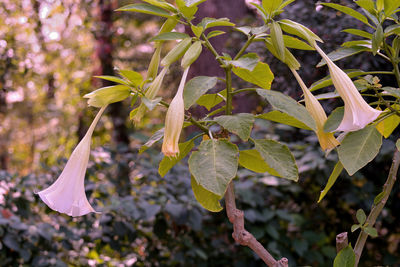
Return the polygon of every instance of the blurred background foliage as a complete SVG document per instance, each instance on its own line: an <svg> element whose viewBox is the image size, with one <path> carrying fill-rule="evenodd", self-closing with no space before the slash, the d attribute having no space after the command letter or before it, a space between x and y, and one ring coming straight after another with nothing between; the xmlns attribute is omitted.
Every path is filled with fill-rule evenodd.
<svg viewBox="0 0 400 267"><path fill-rule="evenodd" d="M45 206L35 193L53 182L59 174L72 150L85 132L93 117L94 108L88 108L81 96L104 85L93 75L112 75L115 68L145 71L153 50L147 40L157 33L161 20L146 15L119 13L111 11L131 1L84 0L1 0L0 5L0 266L262 266L262 262L248 249L234 244L231 226L224 212L208 213L197 204L190 187L190 176L185 163L176 165L163 179L157 174L158 164L161 159L159 144L139 155L138 149L163 124L164 110L156 110L147 116L142 124L134 128L128 118L129 102L114 105L102 119L94 134L91 159L87 174L86 190L89 200L100 213L74 218L58 214ZM378 157L364 169L350 178L345 172L320 204L317 200L337 159L334 153L325 158L315 137L305 131L257 119L253 134L260 137L268 136L286 142L294 152L302 177L297 184L265 174L256 174L244 169L239 170L235 185L239 208L244 210L248 230L277 257L287 256L291 265L331 266L335 255L335 235L351 229L357 209L369 210L374 196L380 192L389 168L395 140L386 139ZM329 52L351 37L340 29L362 27L359 22L333 10L316 6L313 0L295 1L282 16L303 23L324 39L324 49ZM368 240L360 266L386 265L400 266L400 219L397 215L400 208L400 189L396 186L376 226L380 237ZM200 16L229 17L239 25L260 25L259 19L245 0L209 0L200 6ZM285 66L268 55L264 47L255 44L248 49L264 55L276 77L271 88L284 92L299 100L301 91ZM320 58L313 52L293 51L302 64L301 74L308 85L326 75L326 68L314 68ZM383 63L370 55L363 54L340 63L347 68L358 68L364 70L385 69ZM231 55L239 49L238 42L244 42L243 36L235 32L215 38L215 46ZM255 96L234 99L237 110L259 112L269 108ZM201 60L193 66L191 75L216 75L206 51ZM174 68L166 78L163 94L169 96L180 74ZM340 104L336 100L323 102L328 111ZM336 0L331 2L354 6L351 0ZM391 86L392 81L380 77L384 86ZM355 243L357 232L349 235L351 244Z"/></svg>

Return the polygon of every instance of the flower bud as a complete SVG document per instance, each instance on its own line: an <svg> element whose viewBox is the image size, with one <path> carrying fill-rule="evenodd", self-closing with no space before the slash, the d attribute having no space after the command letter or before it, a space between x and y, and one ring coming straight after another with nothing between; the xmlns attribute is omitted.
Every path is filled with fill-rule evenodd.
<svg viewBox="0 0 400 267"><path fill-rule="evenodd" d="M189 47L191 43L191 38L189 37L184 39L179 43L165 56L161 62L161 65L164 66L168 66L180 59Z"/></svg>
<svg viewBox="0 0 400 267"><path fill-rule="evenodd" d="M184 119L184 105L183 92L189 68L188 66L184 71L179 87L175 96L171 102L166 115L165 124L164 137L162 147L162 152L165 156L170 157L175 157L179 152L179 148L178 144L183 125Z"/></svg>
<svg viewBox="0 0 400 267"><path fill-rule="evenodd" d="M196 41L195 43L190 46L190 47L186 52L181 62L181 66L185 69L187 68L198 58L202 51L202 46L201 41Z"/></svg>

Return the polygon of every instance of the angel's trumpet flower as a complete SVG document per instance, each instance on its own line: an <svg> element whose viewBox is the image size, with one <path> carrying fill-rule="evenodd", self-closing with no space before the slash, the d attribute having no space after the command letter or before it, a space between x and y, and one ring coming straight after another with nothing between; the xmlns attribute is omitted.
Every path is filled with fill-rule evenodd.
<svg viewBox="0 0 400 267"><path fill-rule="evenodd" d="M361 95L348 75L335 65L331 59L315 44L315 47L318 52L326 62L328 66L333 84L336 89L344 102L344 116L342 121L336 131L342 131L347 132L352 131L356 131L363 128L368 124L376 119L380 115L381 111L374 109L367 104Z"/></svg>
<svg viewBox="0 0 400 267"><path fill-rule="evenodd" d="M86 196L84 186L84 180L89 158L90 152L91 137L95 127L106 107L107 106L103 106L98 113L89 128L87 132L72 153L63 171L56 181L48 188L37 193L43 201L52 209L61 213L64 213L70 216L80 216L92 212L96 212L89 203Z"/></svg>
<svg viewBox="0 0 400 267"><path fill-rule="evenodd" d="M340 144L333 135L333 133L328 133L324 132L323 127L327 119L326 114L323 108L319 102L312 94L304 83L301 78L295 70L291 68L291 70L303 91L306 107L306 108L316 122L316 132L321 148L324 150L332 149Z"/></svg>
<svg viewBox="0 0 400 267"><path fill-rule="evenodd" d="M183 75L176 94L171 102L166 115L165 124L164 138L162 148L162 153L166 156L171 157L175 156L179 153L179 149L178 145L180 134L182 130L184 119L184 105L183 92L189 68L188 66L184 71Z"/></svg>

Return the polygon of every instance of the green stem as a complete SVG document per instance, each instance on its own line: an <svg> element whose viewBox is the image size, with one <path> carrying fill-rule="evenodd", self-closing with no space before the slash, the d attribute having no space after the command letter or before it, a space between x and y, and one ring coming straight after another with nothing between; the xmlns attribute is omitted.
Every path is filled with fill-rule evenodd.
<svg viewBox="0 0 400 267"><path fill-rule="evenodd" d="M400 154L397 148L394 154L392 163L387 180L383 187L383 196L382 200L378 203L373 205L369 215L366 221L366 225L373 227L378 217L386 203L397 177L397 172L399 167L400 161ZM356 262L355 266L358 266L359 261L368 235L365 231L361 230L354 248L354 251L356 255Z"/></svg>
<svg viewBox="0 0 400 267"><path fill-rule="evenodd" d="M392 71L369 71L364 73L362 73L367 75L370 74L381 74L394 75L394 72Z"/></svg>
<svg viewBox="0 0 400 267"><path fill-rule="evenodd" d="M201 36L203 39L205 43L205 45L211 52L215 57L218 62L222 65L225 65L225 62L221 59L219 54L218 53L212 45L207 38L203 32L201 35Z"/></svg>
<svg viewBox="0 0 400 267"><path fill-rule="evenodd" d="M190 116L189 116L188 120L194 125L195 125L199 128L205 133L208 135L209 133L209 129L205 126L204 126Z"/></svg>
<svg viewBox="0 0 400 267"><path fill-rule="evenodd" d="M226 115L231 115L232 113L232 95L233 97L232 87L231 68L232 67L227 67L223 69L225 69L226 79Z"/></svg>
<svg viewBox="0 0 400 267"><path fill-rule="evenodd" d="M255 37L255 35L252 35L252 36L248 38L248 39L244 45L237 54L234 58L233 60L236 60L242 56L242 55L248 47L251 44Z"/></svg>
<svg viewBox="0 0 400 267"><path fill-rule="evenodd" d="M378 88L373 87L373 89L381 102L391 111L397 115L400 116L400 112L399 111L394 109L382 96L381 93L376 89Z"/></svg>
<svg viewBox="0 0 400 267"><path fill-rule="evenodd" d="M256 88L243 88L245 89L241 89L233 91L232 94L233 95L243 92L254 92L258 89Z"/></svg>

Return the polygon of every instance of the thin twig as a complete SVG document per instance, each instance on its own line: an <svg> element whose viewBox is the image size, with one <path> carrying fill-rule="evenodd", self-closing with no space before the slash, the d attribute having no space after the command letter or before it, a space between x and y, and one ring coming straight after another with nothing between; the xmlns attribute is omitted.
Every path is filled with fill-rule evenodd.
<svg viewBox="0 0 400 267"><path fill-rule="evenodd" d="M263 246L260 242L258 242L254 236L244 228L244 212L236 208L235 197L234 190L232 182L228 185L227 190L225 194L225 202L227 215L230 221L233 225L233 232L232 236L236 242L243 246L247 246L253 250L268 266L273 267L279 267L288 266L288 261L285 257L278 261L275 260L272 256Z"/></svg>
<svg viewBox="0 0 400 267"><path fill-rule="evenodd" d="M397 172L399 167L400 161L400 154L397 148L394 154L392 163L387 180L383 187L383 193L384 195L381 201L375 205L373 204L369 215L366 221L366 225L373 227L376 221L387 201L391 192L397 177ZM355 266L358 266L359 261L366 241L368 236L368 235L365 231L361 230L356 243L354 250L356 257L356 262Z"/></svg>

